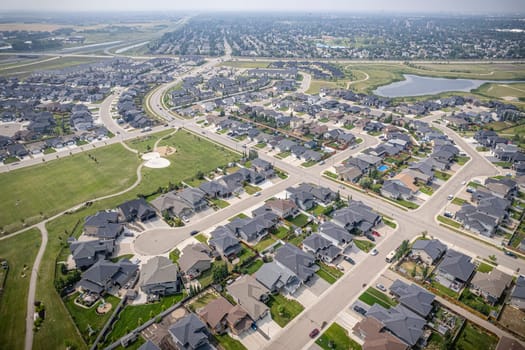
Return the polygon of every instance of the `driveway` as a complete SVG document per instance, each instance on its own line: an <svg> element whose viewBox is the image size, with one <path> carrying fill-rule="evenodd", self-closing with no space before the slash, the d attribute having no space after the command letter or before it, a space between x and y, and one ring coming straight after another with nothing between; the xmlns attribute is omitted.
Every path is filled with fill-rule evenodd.
<svg viewBox="0 0 525 350"><path fill-rule="evenodd" d="M309 291L318 297L326 290L331 286L330 284L321 278L317 275L315 275L311 278L312 279L305 284L307 285Z"/></svg>
<svg viewBox="0 0 525 350"><path fill-rule="evenodd" d="M306 308L307 308L316 303L318 299L318 296L312 292L309 288L304 285L302 285L296 292L292 297L296 300Z"/></svg>
<svg viewBox="0 0 525 350"><path fill-rule="evenodd" d="M253 329L249 329L238 337L241 342L247 349L252 350L258 350L263 348L268 345L269 341L258 331L254 331ZM278 325L272 319L269 313L263 320L257 321L257 325L260 330L266 334L271 338L278 333L282 328Z"/></svg>

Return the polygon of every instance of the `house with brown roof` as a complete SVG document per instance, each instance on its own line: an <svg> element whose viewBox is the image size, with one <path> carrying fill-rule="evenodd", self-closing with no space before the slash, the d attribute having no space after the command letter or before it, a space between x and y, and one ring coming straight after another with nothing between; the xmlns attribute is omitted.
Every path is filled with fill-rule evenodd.
<svg viewBox="0 0 525 350"><path fill-rule="evenodd" d="M409 348L409 346L401 340L393 335L384 327L382 323L374 318L368 317L354 325L352 330L354 334L364 341L362 348L364 350L405 350Z"/></svg>
<svg viewBox="0 0 525 350"><path fill-rule="evenodd" d="M512 276L506 274L497 269L494 269L487 273L477 271L472 279L470 288L472 292L483 297L487 302L493 305L496 304L503 294L505 290L509 287L512 281Z"/></svg>
<svg viewBox="0 0 525 350"><path fill-rule="evenodd" d="M203 320L214 333L220 334L224 333L229 329L235 334L239 334L248 329L253 321L249 317L247 313L239 306L234 306L223 297L220 297L212 301L200 310L198 312L199 317Z"/></svg>
<svg viewBox="0 0 525 350"><path fill-rule="evenodd" d="M264 304L269 298L270 291L260 283L253 277L249 275L243 275L227 287L227 291L234 299L247 313L255 322L265 317L269 312L269 308Z"/></svg>
<svg viewBox="0 0 525 350"><path fill-rule="evenodd" d="M275 199L267 201L265 205L269 208L277 215L281 218L294 217L298 215L299 211L295 202L289 199Z"/></svg>
<svg viewBox="0 0 525 350"><path fill-rule="evenodd" d="M209 255L211 251L205 245L201 243L196 244L188 245L181 251L181 255L178 261L179 266L182 272L190 279L200 276L201 273L211 268L211 262L212 260Z"/></svg>

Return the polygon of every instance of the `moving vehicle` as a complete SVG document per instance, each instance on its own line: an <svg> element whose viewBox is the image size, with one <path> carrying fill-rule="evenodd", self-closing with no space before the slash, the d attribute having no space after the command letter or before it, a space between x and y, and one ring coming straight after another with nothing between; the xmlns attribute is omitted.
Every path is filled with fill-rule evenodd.
<svg viewBox="0 0 525 350"><path fill-rule="evenodd" d="M517 255L514 253L508 250L504 250L504 254L510 257L517 258Z"/></svg>

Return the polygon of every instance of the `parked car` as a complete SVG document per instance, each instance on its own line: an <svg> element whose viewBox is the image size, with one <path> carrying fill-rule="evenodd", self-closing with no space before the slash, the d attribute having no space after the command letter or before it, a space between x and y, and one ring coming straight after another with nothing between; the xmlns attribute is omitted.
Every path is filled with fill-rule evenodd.
<svg viewBox="0 0 525 350"><path fill-rule="evenodd" d="M312 330L309 335L311 339L312 338L315 338L319 333L320 332L319 329L316 328Z"/></svg>
<svg viewBox="0 0 525 350"><path fill-rule="evenodd" d="M356 305L354 305L353 310L362 315L365 316L367 312L363 307Z"/></svg>
<svg viewBox="0 0 525 350"><path fill-rule="evenodd" d="M365 237L369 239L371 241L375 241L375 239L373 235L371 234L366 234Z"/></svg>
<svg viewBox="0 0 525 350"><path fill-rule="evenodd" d="M445 211L444 214L445 217L449 218L453 218L453 214L451 212L447 211Z"/></svg>
<svg viewBox="0 0 525 350"><path fill-rule="evenodd" d="M337 266L336 264L336 268L341 271L344 271L344 267L342 265L338 264Z"/></svg>
<svg viewBox="0 0 525 350"><path fill-rule="evenodd" d="M374 230L373 232L372 230L372 235L377 237L381 237L380 233Z"/></svg>
<svg viewBox="0 0 525 350"><path fill-rule="evenodd" d="M257 192L253 195L255 196L256 196L256 197L261 195L261 192Z"/></svg>
<svg viewBox="0 0 525 350"><path fill-rule="evenodd" d="M193 236L199 233L199 231L198 230L194 230L190 232L190 235Z"/></svg>
<svg viewBox="0 0 525 350"><path fill-rule="evenodd" d="M383 284L376 284L376 288L384 292L386 292L387 289L386 288Z"/></svg>
<svg viewBox="0 0 525 350"><path fill-rule="evenodd" d="M449 194L447 198L448 200L452 200L454 197L454 195L453 194Z"/></svg>
<svg viewBox="0 0 525 350"><path fill-rule="evenodd" d="M475 189L471 187L467 187L466 192L469 193L474 193L475 191Z"/></svg>
<svg viewBox="0 0 525 350"><path fill-rule="evenodd" d="M370 252L371 255L374 256L378 254L378 250L375 248L373 248Z"/></svg>
<svg viewBox="0 0 525 350"><path fill-rule="evenodd" d="M351 258L348 256L344 256L344 258L343 259L349 263L353 265L355 265L355 261Z"/></svg>
<svg viewBox="0 0 525 350"><path fill-rule="evenodd" d="M188 223L189 222L189 218L186 216L182 216L182 218L181 218L183 222Z"/></svg>

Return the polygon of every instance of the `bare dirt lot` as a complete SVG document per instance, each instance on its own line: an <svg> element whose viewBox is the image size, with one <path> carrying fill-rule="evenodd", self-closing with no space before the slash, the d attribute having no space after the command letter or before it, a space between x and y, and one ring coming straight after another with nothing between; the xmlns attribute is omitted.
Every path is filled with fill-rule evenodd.
<svg viewBox="0 0 525 350"><path fill-rule="evenodd" d="M518 334L525 334L525 312L518 309L514 307L506 305L499 320L500 323L506 327L512 330Z"/></svg>
<svg viewBox="0 0 525 350"><path fill-rule="evenodd" d="M168 146L160 146L162 147L158 147L154 150L157 152L162 156L168 156L175 153L176 151L176 149L172 147Z"/></svg>

